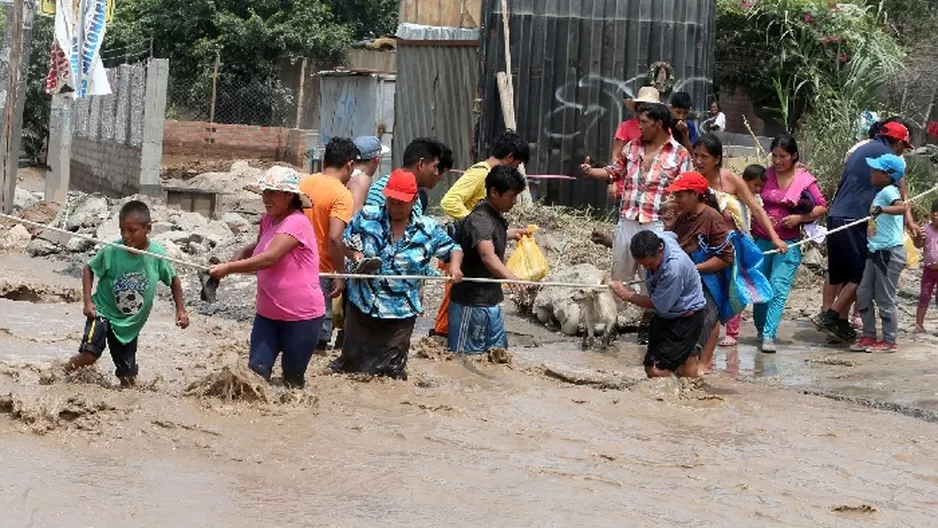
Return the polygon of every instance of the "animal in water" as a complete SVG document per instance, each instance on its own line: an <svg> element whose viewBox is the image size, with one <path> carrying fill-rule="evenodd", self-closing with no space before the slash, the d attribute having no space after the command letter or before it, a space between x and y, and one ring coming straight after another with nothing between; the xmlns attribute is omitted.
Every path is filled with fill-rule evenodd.
<svg viewBox="0 0 938 528"><path fill-rule="evenodd" d="M610 347L616 338L617 306L612 292L607 288L580 288L573 293L572 298L580 307L581 315L585 328L582 344L584 350L594 348L597 327L601 327L601 345L604 349Z"/></svg>

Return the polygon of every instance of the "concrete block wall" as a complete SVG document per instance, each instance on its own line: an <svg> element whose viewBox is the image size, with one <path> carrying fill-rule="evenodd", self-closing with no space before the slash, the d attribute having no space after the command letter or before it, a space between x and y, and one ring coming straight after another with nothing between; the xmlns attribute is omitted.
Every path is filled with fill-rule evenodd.
<svg viewBox="0 0 938 528"><path fill-rule="evenodd" d="M164 122L163 153L170 155L200 155L218 158L240 159L247 158L263 159L287 162L299 166L303 166L307 136L316 132L307 130L200 122L168 120Z"/></svg>
<svg viewBox="0 0 938 528"><path fill-rule="evenodd" d="M50 173L47 177L46 194L51 197L60 197L69 189L119 196L141 192L160 195L159 180L165 106L165 95L168 78L168 61L164 59L152 59L145 63L119 66L106 71L113 94L105 96L94 96L76 100L57 99L53 118L59 120L51 126L50 146L55 145L59 151L50 154Z"/></svg>
<svg viewBox="0 0 938 528"><path fill-rule="evenodd" d="M140 189L141 148L122 144L111 141L100 141L75 136L72 140L72 156L70 167L71 189L86 192L97 192L112 196L123 196L137 193Z"/></svg>

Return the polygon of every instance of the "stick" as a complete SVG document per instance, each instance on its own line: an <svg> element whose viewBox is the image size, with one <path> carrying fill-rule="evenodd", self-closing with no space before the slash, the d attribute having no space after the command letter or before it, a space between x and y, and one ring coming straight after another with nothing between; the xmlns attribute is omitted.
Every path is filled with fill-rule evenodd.
<svg viewBox="0 0 938 528"><path fill-rule="evenodd" d="M763 158L768 159L770 158L769 154L764 150L761 143L749 124L747 117L744 114L742 117L744 125L752 137L754 141L756 147L760 153Z"/></svg>

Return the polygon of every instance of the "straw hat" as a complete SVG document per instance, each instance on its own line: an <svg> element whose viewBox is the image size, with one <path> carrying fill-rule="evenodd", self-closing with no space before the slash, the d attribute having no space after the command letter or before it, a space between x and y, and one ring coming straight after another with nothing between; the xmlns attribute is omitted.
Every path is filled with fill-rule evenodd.
<svg viewBox="0 0 938 528"><path fill-rule="evenodd" d="M631 99L625 99L625 105L631 112L635 112L636 103L660 103L660 94L656 88L649 86L641 87L637 96Z"/></svg>

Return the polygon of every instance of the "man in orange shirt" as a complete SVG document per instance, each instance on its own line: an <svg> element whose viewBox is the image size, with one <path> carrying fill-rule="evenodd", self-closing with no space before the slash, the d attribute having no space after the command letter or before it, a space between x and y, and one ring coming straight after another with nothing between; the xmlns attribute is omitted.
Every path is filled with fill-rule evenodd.
<svg viewBox="0 0 938 528"><path fill-rule="evenodd" d="M353 209L353 196L346 186L351 176L353 165L359 154L358 148L350 138L332 138L326 147L323 159L323 172L302 178L299 189L311 198L314 207L303 210L312 225L316 236L320 258L320 273L346 273L342 236L347 224L351 220ZM319 337L318 350L323 351L327 349L331 341L333 329L332 320L332 299L339 297L345 291L345 281L341 279L320 278L322 292L329 297L326 301L326 312Z"/></svg>

